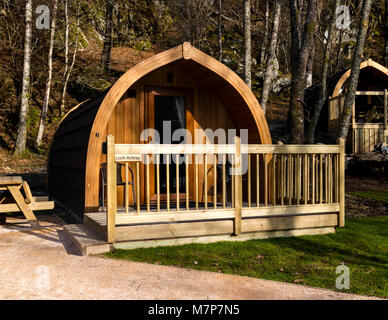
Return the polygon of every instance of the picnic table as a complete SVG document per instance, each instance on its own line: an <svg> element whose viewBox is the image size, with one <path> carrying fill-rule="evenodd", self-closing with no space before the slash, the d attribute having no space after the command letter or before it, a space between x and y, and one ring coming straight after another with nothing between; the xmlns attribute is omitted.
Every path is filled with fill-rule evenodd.
<svg viewBox="0 0 388 320"><path fill-rule="evenodd" d="M9 197L0 195L0 213L22 212L25 217L29 222L32 227L39 227L40 225L34 213L35 210L50 210L54 208L54 201L49 201L47 196L34 197L27 182L23 180L21 176L5 176L0 178L0 191L9 191L11 198L9 202ZM2 221L5 222L4 216Z"/></svg>

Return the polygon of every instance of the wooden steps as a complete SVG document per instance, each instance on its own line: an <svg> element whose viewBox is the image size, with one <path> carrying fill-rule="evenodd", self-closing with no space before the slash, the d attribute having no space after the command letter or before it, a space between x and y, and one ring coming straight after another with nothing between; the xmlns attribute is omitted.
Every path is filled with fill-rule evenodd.
<svg viewBox="0 0 388 320"><path fill-rule="evenodd" d="M103 239L106 239L106 213L98 212L96 213L88 213L84 214L84 225L85 225L95 232L103 237Z"/></svg>
<svg viewBox="0 0 388 320"><path fill-rule="evenodd" d="M105 241L103 236L97 233L91 228L84 224L70 224L64 226L64 230L69 237L75 245L79 251L80 255L92 255L105 253L110 252L112 248L110 244Z"/></svg>

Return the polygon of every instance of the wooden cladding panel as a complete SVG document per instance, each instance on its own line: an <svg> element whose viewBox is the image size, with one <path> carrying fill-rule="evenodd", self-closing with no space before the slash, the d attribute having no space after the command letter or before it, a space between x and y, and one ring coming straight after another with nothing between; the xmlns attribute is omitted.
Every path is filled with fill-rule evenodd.
<svg viewBox="0 0 388 320"><path fill-rule="evenodd" d="M81 148L83 149L61 150L51 153L49 161L50 171L50 175L54 173L55 168L61 167L66 168L85 169L86 148ZM69 155L72 151L72 155L70 157Z"/></svg>
<svg viewBox="0 0 388 320"><path fill-rule="evenodd" d="M83 211L84 205L84 197L83 190L76 190L64 185L62 181L53 179L49 183L50 187L48 190L50 199L54 199L59 200L61 204L66 205L66 207L70 209L74 212L78 214ZM60 196L64 194L66 196Z"/></svg>
<svg viewBox="0 0 388 320"><path fill-rule="evenodd" d="M116 227L116 241L148 240L153 239L173 238L180 237L188 237L212 235L227 234L231 234L233 231L233 220L225 220L223 221L214 221L185 223L169 224L163 224L145 225L125 227Z"/></svg>
<svg viewBox="0 0 388 320"><path fill-rule="evenodd" d="M100 105L106 94L95 100L82 103L65 117L62 121L54 137L50 150L48 161L48 190L51 198L58 200L65 206L71 209L76 213L82 215L84 211L85 195L85 174L87 151L88 144L93 121ZM98 208L98 201L95 207Z"/></svg>
<svg viewBox="0 0 388 320"><path fill-rule="evenodd" d="M97 111L98 110L94 109L87 113L84 113L78 117L73 120L73 122L66 122L56 133L56 137L63 136L63 135L68 136L66 135L70 133L84 128L85 127L92 127L94 118Z"/></svg>
<svg viewBox="0 0 388 320"><path fill-rule="evenodd" d="M136 100L138 100L138 94L136 94L136 98L128 98L124 97L117 105L108 123L107 128L104 132L104 136L109 135L114 135L116 143L133 143L138 144L140 141L140 127L139 123L140 119L140 111ZM118 187L118 205L121 206L124 204L124 187ZM129 186L130 189L128 193L129 205L133 205L134 201L133 197L132 186ZM136 163L129 163L129 167L135 175L136 171ZM106 155L101 153L100 163L106 163ZM125 178L125 168L123 168L121 173L124 181ZM128 177L131 177L130 172Z"/></svg>
<svg viewBox="0 0 388 320"><path fill-rule="evenodd" d="M55 134L52 146L61 145L61 141L56 139L63 136L67 138L68 140L73 141L72 137L67 135L77 132L78 136L85 135L86 139L90 137L90 132L96 115L98 111L100 105L106 94L104 94L96 99L82 103L72 111L67 114L62 120ZM88 131L84 131L86 127Z"/></svg>
<svg viewBox="0 0 388 320"><path fill-rule="evenodd" d="M162 224L148 224L128 226L116 226L116 242L127 241L176 238L185 237L197 237L214 235L229 234L233 234L233 219L213 221L210 220L204 221L185 222ZM318 214L316 215L288 216L265 217L248 219L243 218L241 223L242 233L247 233L264 231L291 230L309 228L333 227L338 225L338 214Z"/></svg>
<svg viewBox="0 0 388 320"><path fill-rule="evenodd" d="M60 135L62 136L55 137L56 143L52 146L50 150L50 154L51 154L58 150L62 150L66 149L82 147L87 148L91 126L86 126L84 127L79 129L71 132L65 135Z"/></svg>
<svg viewBox="0 0 388 320"><path fill-rule="evenodd" d="M60 168L60 171L58 167L57 169L56 167L57 171L56 170L55 175L52 175L49 180L51 184L51 182L56 182L52 184L55 184L60 183L60 184L69 188L69 189L76 190L82 193L83 186L84 182L84 176L80 174L83 170L79 170L70 168ZM61 201L63 197L58 197L61 195L57 194L59 195L55 195L55 199L59 200Z"/></svg>
<svg viewBox="0 0 388 320"><path fill-rule="evenodd" d="M299 216L277 217L266 218L252 219L242 219L242 232L270 231L275 230L285 230L305 228L334 226L338 225L338 214L326 214L324 215L313 215L309 216L305 215Z"/></svg>

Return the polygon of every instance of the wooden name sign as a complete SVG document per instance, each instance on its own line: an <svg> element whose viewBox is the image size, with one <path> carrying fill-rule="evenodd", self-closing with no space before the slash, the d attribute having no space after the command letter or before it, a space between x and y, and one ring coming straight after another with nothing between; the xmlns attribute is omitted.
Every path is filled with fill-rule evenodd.
<svg viewBox="0 0 388 320"><path fill-rule="evenodd" d="M115 161L119 161L118 162L122 161L127 162L134 162L141 161L141 154L116 154L115 157Z"/></svg>

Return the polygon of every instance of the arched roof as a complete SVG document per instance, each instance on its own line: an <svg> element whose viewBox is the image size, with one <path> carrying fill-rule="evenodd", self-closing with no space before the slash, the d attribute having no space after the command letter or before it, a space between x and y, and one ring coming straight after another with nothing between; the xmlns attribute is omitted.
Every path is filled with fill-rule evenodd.
<svg viewBox="0 0 388 320"><path fill-rule="evenodd" d="M265 116L256 98L252 92L242 79L234 72L216 59L193 47L187 41L181 45L153 56L141 62L129 70L114 84L107 94L99 109L95 119L91 134L91 138L95 137L95 133L101 132L106 126L113 111L112 106L115 106L127 91L135 82L149 73L159 68L168 64L182 59L191 60L208 69L227 81L238 93L243 98L250 110L254 118L260 135L261 143L268 144L272 142L270 133Z"/></svg>
<svg viewBox="0 0 388 320"><path fill-rule="evenodd" d="M66 120L69 115L82 106L87 103L90 99L86 99L88 100L83 101L69 110L62 118L59 122L58 126L59 126L63 123L62 122Z"/></svg>
<svg viewBox="0 0 388 320"><path fill-rule="evenodd" d="M100 157L101 153L101 145L105 140L101 133L105 131L109 120L118 102L136 82L148 74L160 68L170 64L179 64L183 71L189 73L206 87L217 91L217 95L230 109L232 118L240 118L237 128L251 127L256 131L251 133L258 136L256 140L264 144L271 144L272 140L266 119L258 101L250 89L240 77L222 63L192 46L188 42L155 55L141 62L126 72L108 91L105 95L96 100L86 102L70 112L62 123L72 122L71 118L76 117L78 122L87 117L90 121L88 142L85 146L85 153L79 157L85 160L84 166L85 170L84 182L85 192L85 206L86 210L95 206L98 195ZM93 111L93 116L87 113L88 109ZM58 153L58 157L63 155Z"/></svg>
<svg viewBox="0 0 388 320"><path fill-rule="evenodd" d="M360 64L360 68L361 70L368 67L371 67L379 71L384 74L388 77L388 68L387 68L371 59L368 59ZM335 97L339 95L340 91L344 84L350 76L351 72L351 69L348 69L342 76L337 83L333 91L332 97Z"/></svg>

